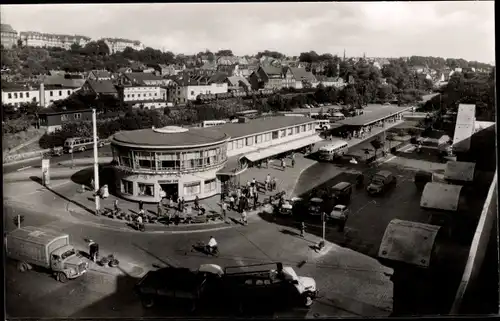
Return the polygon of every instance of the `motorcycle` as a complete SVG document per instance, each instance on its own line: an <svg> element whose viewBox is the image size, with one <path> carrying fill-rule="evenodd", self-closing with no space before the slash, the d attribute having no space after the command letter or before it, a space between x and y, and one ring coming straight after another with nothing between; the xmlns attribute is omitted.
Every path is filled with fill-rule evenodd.
<svg viewBox="0 0 500 321"><path fill-rule="evenodd" d="M217 257L219 254L218 246L212 247L209 246L203 242L199 241L199 242L192 246L191 252L198 251L198 252L202 252L208 255L211 255Z"/></svg>

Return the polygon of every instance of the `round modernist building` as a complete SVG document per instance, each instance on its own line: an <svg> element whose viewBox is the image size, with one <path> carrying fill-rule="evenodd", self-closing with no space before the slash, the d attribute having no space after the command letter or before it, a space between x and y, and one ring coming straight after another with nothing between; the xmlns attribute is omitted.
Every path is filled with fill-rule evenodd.
<svg viewBox="0 0 500 321"><path fill-rule="evenodd" d="M227 143L230 138L227 134L213 128L186 128L171 126L157 128L120 132L114 135L111 141L115 171L116 185L116 190L121 197L134 201L157 202L161 200L163 196L174 196L183 197L187 201L194 200L197 196L201 199L220 193L220 182L215 174L227 163Z"/></svg>

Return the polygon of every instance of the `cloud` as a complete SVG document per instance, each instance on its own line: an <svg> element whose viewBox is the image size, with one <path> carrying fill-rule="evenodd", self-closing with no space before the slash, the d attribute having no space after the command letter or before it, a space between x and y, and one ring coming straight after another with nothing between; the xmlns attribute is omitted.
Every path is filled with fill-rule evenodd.
<svg viewBox="0 0 500 321"><path fill-rule="evenodd" d="M28 5L3 5L1 12L2 22L11 24L18 31L32 30L41 32L83 34L97 39L101 37L119 37L142 41L148 46L188 54L206 50L232 49L236 54L253 54L266 49L280 51L290 55L297 55L305 51L314 50L319 53L342 54L345 47L348 55L358 56L366 52L368 56L402 56L419 55L449 57L461 57L465 59L489 62L494 60L494 12L493 1L426 2L320 3L240 3L114 4Z"/></svg>

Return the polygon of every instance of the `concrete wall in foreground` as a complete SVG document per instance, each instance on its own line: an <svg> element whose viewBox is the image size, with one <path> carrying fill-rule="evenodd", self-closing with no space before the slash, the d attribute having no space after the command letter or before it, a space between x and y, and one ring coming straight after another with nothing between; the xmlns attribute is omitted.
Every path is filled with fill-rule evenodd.
<svg viewBox="0 0 500 321"><path fill-rule="evenodd" d="M465 267L461 282L458 288L456 295L450 314L458 315L460 313L460 309L464 296L468 290L472 288L477 279L480 270L483 263L490 236L494 229L497 216L498 201L497 180L497 172L495 172L484 206L471 246L467 263Z"/></svg>

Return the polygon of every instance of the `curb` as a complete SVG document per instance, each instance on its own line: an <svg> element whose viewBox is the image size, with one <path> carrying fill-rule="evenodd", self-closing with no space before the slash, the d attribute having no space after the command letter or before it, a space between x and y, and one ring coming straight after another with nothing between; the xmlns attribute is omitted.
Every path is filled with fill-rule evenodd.
<svg viewBox="0 0 500 321"><path fill-rule="evenodd" d="M20 163L32 161L37 159L41 159L42 157L42 155L38 155L40 156L37 156L25 159L15 161L4 163L3 162L3 166L6 166L18 164Z"/></svg>

